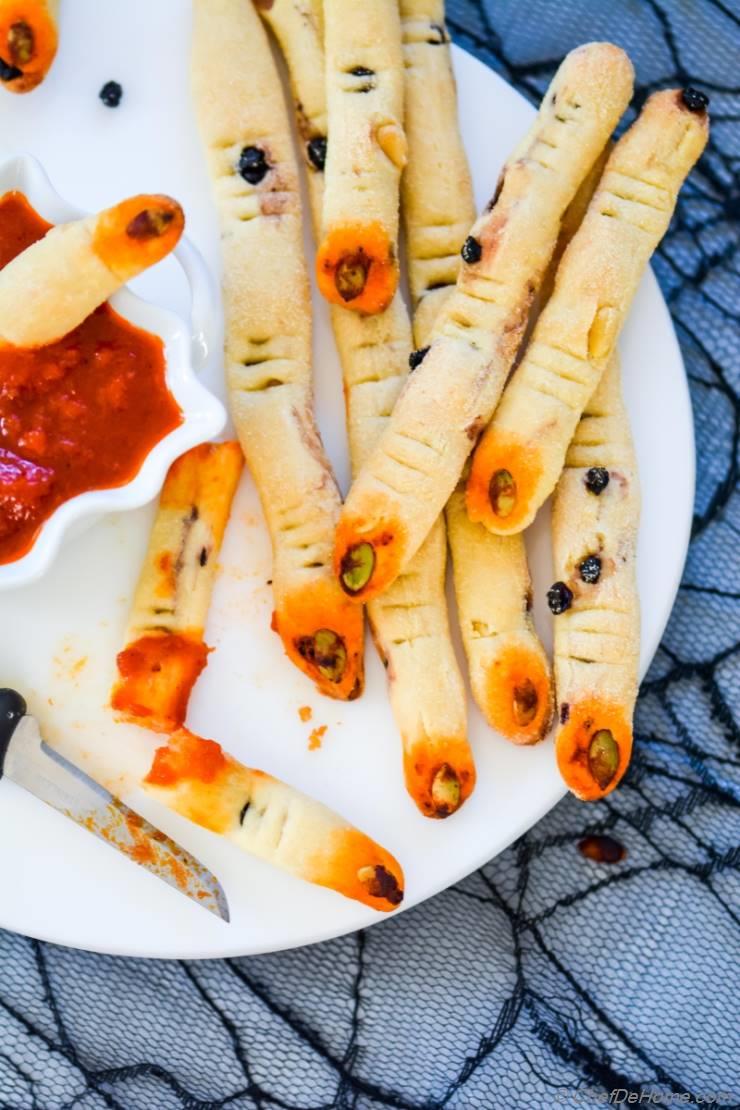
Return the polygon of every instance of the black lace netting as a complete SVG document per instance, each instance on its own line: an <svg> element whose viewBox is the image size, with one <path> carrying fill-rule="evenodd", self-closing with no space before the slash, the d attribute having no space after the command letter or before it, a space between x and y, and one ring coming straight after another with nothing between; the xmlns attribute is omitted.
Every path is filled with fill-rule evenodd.
<svg viewBox="0 0 740 1110"><path fill-rule="evenodd" d="M430 902L365 933L288 954L202 963L152 963L93 956L0 934L0 1105L7 1110L119 1110L373 1108L490 1108L598 1105L611 1090L618 1105L632 1092L690 1093L692 1103L717 1093L719 1105L740 1106L740 830L739 802L740 497L737 490L740 407L740 342L738 338L740 181L740 5L732 0L448 0L452 35L536 100L563 54L582 40L610 39L626 47L638 68L638 103L656 86L694 84L712 94L712 146L691 178L655 266L675 319L691 383L700 461L693 542L678 602L639 699L636 752L628 779L615 796L593 807L566 800L509 850L475 875ZM582 837L609 835L627 850L621 863L596 863L577 850Z"/></svg>

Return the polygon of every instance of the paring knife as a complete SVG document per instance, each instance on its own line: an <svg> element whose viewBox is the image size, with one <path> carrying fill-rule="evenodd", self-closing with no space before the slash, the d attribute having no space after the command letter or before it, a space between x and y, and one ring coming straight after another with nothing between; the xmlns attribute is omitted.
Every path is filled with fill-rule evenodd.
<svg viewBox="0 0 740 1110"><path fill-rule="evenodd" d="M170 885L225 921L229 921L228 903L220 883L209 870L178 844L116 798L77 767L43 742L36 719L28 714L25 700L17 691L3 687L0 691L0 779L3 775L86 829Z"/></svg>

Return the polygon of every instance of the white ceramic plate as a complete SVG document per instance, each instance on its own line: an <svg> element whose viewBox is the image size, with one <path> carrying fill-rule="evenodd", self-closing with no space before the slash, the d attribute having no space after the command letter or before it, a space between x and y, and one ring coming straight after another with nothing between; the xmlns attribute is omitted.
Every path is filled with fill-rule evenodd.
<svg viewBox="0 0 740 1110"><path fill-rule="evenodd" d="M332 892L309 886L249 857L140 796L131 786L150 759L155 740L141 729L113 725L105 708L128 605L151 520L151 507L107 519L67 546L44 581L0 597L0 682L22 690L49 740L122 793L211 867L224 884L232 910L231 926L220 922L6 781L0 784L0 926L67 945L137 956L211 957L267 951L313 942L372 924L383 917ZM385 694L384 674L369 645L366 694L350 706L324 700L284 658L278 638L270 631L269 546L254 488L244 479L227 534L207 637L217 649L192 699L189 725L219 742L243 761L274 773L337 808L399 856L407 872L406 909L437 892L491 858L542 816L563 795L550 743L518 750L491 733L471 705L470 733L478 767L478 789L460 813L444 823L421 818L402 786L399 744ZM190 108L188 80L189 17L183 0L129 0L125 5L72 0L62 6L61 53L46 84L25 99L0 92L0 156L28 149L42 161L62 196L90 211L138 191L169 191L186 206L189 235L217 269L217 230ZM639 551L639 573L643 610L643 672L657 647L677 589L687 545L693 496L694 458L691 412L681 358L668 314L652 274L646 275L622 341L626 396L640 463L644 505ZM531 118L532 108L482 64L456 50L462 123L480 205L488 199L505 156ZM319 420L344 488L348 474L340 377L324 305L316 305L315 347ZM187 290L174 262L168 261L133 284L137 292L187 316ZM530 537L538 627L549 641L549 615L543 601L551 576L547 519L543 512ZM119 80L126 90L119 110L104 109L96 93L109 78ZM308 734L315 725L328 725L321 749L308 751ZM221 367L215 358L204 378L218 390ZM301 723L298 708L312 706L313 721Z"/></svg>

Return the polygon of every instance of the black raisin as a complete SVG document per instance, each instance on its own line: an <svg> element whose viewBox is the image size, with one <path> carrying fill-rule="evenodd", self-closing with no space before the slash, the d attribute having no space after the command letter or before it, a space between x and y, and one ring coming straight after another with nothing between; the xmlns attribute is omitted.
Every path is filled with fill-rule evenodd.
<svg viewBox="0 0 740 1110"><path fill-rule="evenodd" d="M469 264L477 263L482 258L482 248L480 243L474 236L469 236L465 241L461 250L461 255L464 261Z"/></svg>
<svg viewBox="0 0 740 1110"><path fill-rule="evenodd" d="M610 476L608 470L602 467L592 467L587 472L585 478L585 484L588 490L596 495L600 495L609 484Z"/></svg>
<svg viewBox="0 0 740 1110"><path fill-rule="evenodd" d="M570 706L568 702L563 702L560 709L560 721L562 725L566 724L569 719L570 713Z"/></svg>
<svg viewBox="0 0 740 1110"><path fill-rule="evenodd" d="M259 184L270 169L263 150L259 147L253 146L247 146L242 150L238 164L238 173L250 184L255 185Z"/></svg>
<svg viewBox="0 0 740 1110"><path fill-rule="evenodd" d="M200 552L199 557L199 563L201 567L205 567L208 561L209 553L207 548L203 547Z"/></svg>
<svg viewBox="0 0 740 1110"><path fill-rule="evenodd" d="M356 66L349 71L353 76L362 77L371 77L375 76L375 72L367 67L361 66Z"/></svg>
<svg viewBox="0 0 740 1110"><path fill-rule="evenodd" d="M550 609L553 614L558 615L566 611L571 607L573 599L573 594L569 587L562 581L558 581L548 590L547 597L547 601Z"/></svg>
<svg viewBox="0 0 740 1110"><path fill-rule="evenodd" d="M323 171L325 167L326 156L327 152L327 138L319 136L310 140L307 145L307 152L309 160L316 170Z"/></svg>
<svg viewBox="0 0 740 1110"><path fill-rule="evenodd" d="M7 63L4 59L0 58L0 80L7 82L14 80L21 76L22 76L22 70Z"/></svg>
<svg viewBox="0 0 740 1110"><path fill-rule="evenodd" d="M412 351L409 357L409 366L412 371L416 369L423 361L430 348L431 347L427 346L422 348Z"/></svg>
<svg viewBox="0 0 740 1110"><path fill-rule="evenodd" d="M701 113L705 112L709 105L709 97L701 91L691 86L687 86L681 93L681 98L686 108L690 111L696 113Z"/></svg>
<svg viewBox="0 0 740 1110"><path fill-rule="evenodd" d="M123 94L122 86L117 81L109 81L100 89L99 97L105 106L112 108L118 107L121 101Z"/></svg>
<svg viewBox="0 0 740 1110"><path fill-rule="evenodd" d="M593 584L599 581L601 570L601 558L597 555L589 555L579 564L579 571L581 579L587 583Z"/></svg>

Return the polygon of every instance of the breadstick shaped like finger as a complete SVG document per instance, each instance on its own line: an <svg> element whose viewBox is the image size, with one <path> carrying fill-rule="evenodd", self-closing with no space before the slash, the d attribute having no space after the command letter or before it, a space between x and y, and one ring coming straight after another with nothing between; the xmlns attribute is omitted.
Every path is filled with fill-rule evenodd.
<svg viewBox="0 0 740 1110"><path fill-rule="evenodd" d="M308 276L304 255L298 172L283 91L267 38L253 5L242 0L196 0L194 5L193 93L222 229L223 282L226 334L226 371L230 407L249 468L258 490L273 546L274 626L291 661L313 680L323 694L344 700L359 696L363 685L363 619L340 589L331 570L332 537L340 509L340 495L315 422L311 370L311 315Z"/></svg>
<svg viewBox="0 0 740 1110"><path fill-rule="evenodd" d="M456 283L461 263L460 250L476 217L471 177L458 123L457 96L451 61L450 40L445 24L445 6L443 0L400 0L404 65L404 122L409 152L408 163L402 176L402 209L406 238L410 289L414 311L414 329L417 347L422 347L433 326L434 320ZM430 122L430 107L434 104L434 120Z"/></svg>
<svg viewBox="0 0 740 1110"><path fill-rule="evenodd" d="M417 352L429 344L435 318L455 287L461 263L460 249L475 218L472 184L457 121L456 93L442 0L401 0L405 69L405 123L410 160L402 178L402 206L409 262L409 283L415 308L414 333ZM527 605L531 589L524 545L502 542L468 521L459 490L448 501L444 518L452 557L460 623L474 698L490 725L513 742L532 743L542 738L550 723L552 699L549 668ZM380 606L394 594L429 543L428 539L393 585L370 605ZM429 101L438 106L433 129L429 124ZM433 531L446 532L441 518Z"/></svg>
<svg viewBox="0 0 740 1110"><path fill-rule="evenodd" d="M239 848L309 882L324 886L386 913L398 907L403 898L404 880L402 869L392 855L331 810L264 772L250 769L223 752L216 742L200 738L183 729L171 736L167 746L157 750L151 770L143 783L145 789L169 808L197 824L231 841Z"/></svg>
<svg viewBox="0 0 740 1110"><path fill-rule="evenodd" d="M397 0L324 0L324 10L329 138L325 170L325 188L321 239L315 264L319 290L328 301L365 314L376 314L389 306L398 285L398 240L400 175L406 161L406 142L403 130L403 65Z"/></svg>
<svg viewBox="0 0 740 1110"><path fill-rule="evenodd" d="M634 452L621 391L618 358L613 356L598 388L586 406L567 453L565 467L555 492L552 526L554 563L557 580L547 596L554 615L554 665L558 705L558 723L555 743L558 766L566 784L580 798L593 801L612 791L626 771L632 748L632 719L638 686L640 620L635 561L640 501Z"/></svg>
<svg viewBox="0 0 740 1110"><path fill-rule="evenodd" d="M461 634L468 662L473 697L490 726L516 744L533 744L545 737L551 723L553 703L550 670L545 652L535 631L532 616L532 590L523 537L493 537L481 526L470 521L465 510L464 490L461 485L448 501L446 511Z"/></svg>
<svg viewBox="0 0 740 1110"><path fill-rule="evenodd" d="M209 649L202 639L216 573L218 555L244 460L238 442L206 443L188 451L173 463L163 486L147 552L133 600L124 647L117 657L118 677L110 702L121 718L160 731L171 731L184 724L190 693L207 660Z"/></svg>
<svg viewBox="0 0 740 1110"><path fill-rule="evenodd" d="M0 0L0 80L6 89L16 93L29 92L43 81L56 55L58 40L57 23L59 0Z"/></svg>
<svg viewBox="0 0 740 1110"><path fill-rule="evenodd" d="M564 255L557 272L554 291L535 328L522 363L508 385L494 417L476 449L467 488L467 507L471 518L499 534L510 534L526 528L554 487L563 468L566 451L584 407L608 363L646 265L668 227L682 183L704 149L709 132L706 108L677 89L651 95L637 120L614 147L585 218Z"/></svg>
<svg viewBox="0 0 740 1110"><path fill-rule="evenodd" d="M442 818L456 811L469 796L475 781L475 768L467 736L466 695L450 634L444 583L446 555L443 527L435 527L424 545L391 589L367 608L373 637L386 669L391 706L402 741L405 782L410 795L424 816ZM343 370L352 469L356 471L373 447L407 375L412 344L410 320L399 292L384 312L367 317L332 304L332 323ZM297 0L276 0L261 10L286 56L295 102L298 128L306 143L305 156L315 230L320 233L324 173L312 140L320 141L325 128L324 54L321 40L318 4Z"/></svg>
<svg viewBox="0 0 740 1110"><path fill-rule="evenodd" d="M609 44L593 44L571 52L558 70L532 128L507 164L494 202L474 226L462 249L463 263L455 291L447 300L435 324L430 350L422 352L377 446L353 484L343 508L335 542L335 570L349 596L364 602L384 591L417 550L454 489L477 436L491 416L521 341L532 300L545 272L558 237L562 215L605 144L632 92L632 68L624 52Z"/></svg>
<svg viewBox="0 0 740 1110"><path fill-rule="evenodd" d="M96 215L51 228L44 237L27 248L0 271L0 342L19 347L37 347L51 343L69 333L125 283L166 256L178 243L184 227L184 212L175 200L163 195L141 195L130 198Z"/></svg>

